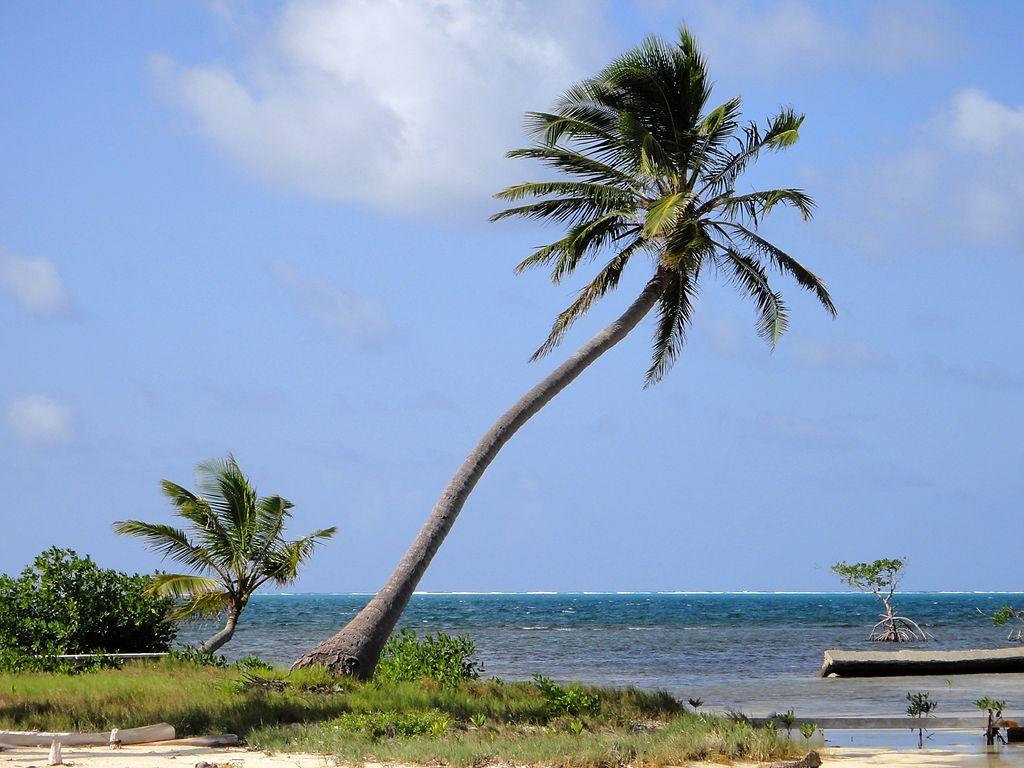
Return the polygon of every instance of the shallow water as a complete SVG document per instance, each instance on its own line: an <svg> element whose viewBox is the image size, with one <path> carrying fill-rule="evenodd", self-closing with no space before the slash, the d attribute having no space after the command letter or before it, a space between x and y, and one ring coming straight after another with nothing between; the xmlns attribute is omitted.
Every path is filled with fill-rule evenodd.
<svg viewBox="0 0 1024 768"><path fill-rule="evenodd" d="M557 679L667 689L679 695L701 697L709 707L738 709L753 715L791 708L809 715L901 715L907 691L928 690L940 704L939 715L972 712L972 700L986 694L1024 705L1024 675L978 675L937 678L820 679L816 676L825 648L878 648L864 639L878 612L873 597L853 594L522 594L452 595L415 595L401 624L425 632L468 634L475 640L487 674L515 680L541 673ZM266 595L255 597L243 617L236 637L226 649L229 659L252 653L276 662L289 662L343 625L369 598L365 595ZM976 609L989 613L1008 601L1024 602L1021 595L913 593L900 597L899 610L918 621L936 637L935 645L944 648L995 647L1007 645L1005 630L994 627ZM179 639L191 643L203 638L203 627L189 627Z"/></svg>
<svg viewBox="0 0 1024 768"><path fill-rule="evenodd" d="M983 736L978 731L953 731L941 730L928 732L923 749L918 749L918 735L910 730L830 730L826 732L825 745L833 750L830 754L834 757L855 760L861 759L876 765L909 765L915 756L920 756L922 766L956 766L960 768L975 766L990 768L1021 768L1024 764L1024 744L986 746ZM887 760L888 750L901 752L897 759Z"/></svg>

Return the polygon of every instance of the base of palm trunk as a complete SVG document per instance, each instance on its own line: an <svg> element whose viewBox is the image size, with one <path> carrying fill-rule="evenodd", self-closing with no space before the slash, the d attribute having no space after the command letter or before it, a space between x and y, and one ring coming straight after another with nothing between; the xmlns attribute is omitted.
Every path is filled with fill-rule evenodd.
<svg viewBox="0 0 1024 768"><path fill-rule="evenodd" d="M322 666L334 673L365 680L371 678L378 662L381 651L381 643L375 643L364 635L351 632L346 628L318 645L308 653L298 658L292 665L292 669L314 666Z"/></svg>

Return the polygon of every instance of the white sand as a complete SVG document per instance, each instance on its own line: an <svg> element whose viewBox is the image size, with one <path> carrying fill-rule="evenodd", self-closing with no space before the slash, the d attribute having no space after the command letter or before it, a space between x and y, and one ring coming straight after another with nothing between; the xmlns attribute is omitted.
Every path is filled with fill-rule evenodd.
<svg viewBox="0 0 1024 768"><path fill-rule="evenodd" d="M212 764L229 765L233 768L326 768L335 764L329 757L304 754L283 754L271 755L242 748L217 748L174 746L129 746L119 750L113 750L106 747L66 747L63 751L64 764L77 768L192 768L201 761ZM970 768L974 766L1024 766L1024 751L1002 751L997 755L975 754L971 755L939 750L891 750L846 748L826 750L823 755L825 765L836 765L842 768L877 768L881 766L894 766L900 768ZM0 768L45 768L49 748L26 748L11 748L0 752ZM691 768L714 768L709 763L694 764ZM367 764L364 768L381 768L374 764ZM729 768L744 768L739 763Z"/></svg>

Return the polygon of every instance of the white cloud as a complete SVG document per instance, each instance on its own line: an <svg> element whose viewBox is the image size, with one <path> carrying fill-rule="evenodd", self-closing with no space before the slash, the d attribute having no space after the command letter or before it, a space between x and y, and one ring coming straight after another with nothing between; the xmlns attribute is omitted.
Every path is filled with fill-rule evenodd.
<svg viewBox="0 0 1024 768"><path fill-rule="evenodd" d="M269 182L320 198L365 204L394 213L437 212L468 201L475 211L485 210L490 194L518 179L503 157L505 150L522 143L521 120L524 110L545 108L559 92L588 70L580 65L581 45L593 46L593 7L583 2L553 4L491 0L288 0L265 36L253 35L253 58L245 64L185 67L163 56L153 61L166 91L194 118L198 130L242 168Z"/></svg>
<svg viewBox="0 0 1024 768"><path fill-rule="evenodd" d="M41 446L54 445L68 442L74 437L70 410L66 406L47 396L36 394L16 398L9 404L6 413L6 420L9 428L16 438L25 444Z"/></svg>
<svg viewBox="0 0 1024 768"><path fill-rule="evenodd" d="M19 257L0 248L0 291L11 296L21 309L30 314L42 317L49 317L62 315L70 309L70 301L68 293L53 262L43 258L33 259Z"/></svg>
<svg viewBox="0 0 1024 768"><path fill-rule="evenodd" d="M908 242L933 247L993 245L1008 246L1019 252L1018 244L1024 233L1024 178L1018 170L1024 166L1024 105L1007 105L976 89L963 89L955 92L937 115L916 129L904 150L886 156L860 159L842 182L835 209L842 217L832 225L868 252L888 256Z"/></svg>
<svg viewBox="0 0 1024 768"><path fill-rule="evenodd" d="M387 340L392 334L392 324L390 316L384 305L376 298L355 295L324 279L302 275L291 263L279 262L271 265L270 271L283 287L287 290L297 307L315 320L336 332L347 345L354 347L368 347L377 345Z"/></svg>
<svg viewBox="0 0 1024 768"><path fill-rule="evenodd" d="M1003 105L978 89L963 89L955 94L945 119L939 123L939 131L952 141L962 143L964 147L976 152L999 155L1006 150L1019 144L1024 135L1024 106L1013 108Z"/></svg>
<svg viewBox="0 0 1024 768"><path fill-rule="evenodd" d="M791 341L789 349L793 360L800 365L811 369L842 372L851 372L885 368L889 362L888 356L884 352L865 342L833 340L825 341L814 339L796 339Z"/></svg>
<svg viewBox="0 0 1024 768"><path fill-rule="evenodd" d="M686 19L698 35L716 72L741 73L746 80L755 77L767 78L794 73L806 78L829 68L848 65L884 71L947 59L961 49L953 34L953 25L936 3L871 4L861 18L852 20L837 12L838 4L816 4L795 0L764 4L734 0L695 4Z"/></svg>
<svg viewBox="0 0 1024 768"><path fill-rule="evenodd" d="M751 424L752 433L763 440L793 448L828 449L847 449L856 445L858 441L844 428L834 421L821 418L811 418L789 415L770 415L764 414Z"/></svg>

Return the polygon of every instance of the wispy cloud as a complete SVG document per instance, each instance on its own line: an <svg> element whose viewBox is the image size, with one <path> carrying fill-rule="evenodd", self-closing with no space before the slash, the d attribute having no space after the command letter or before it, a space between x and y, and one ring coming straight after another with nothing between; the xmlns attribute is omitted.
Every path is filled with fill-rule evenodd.
<svg viewBox="0 0 1024 768"><path fill-rule="evenodd" d="M0 291L10 296L23 311L38 317L55 317L67 314L71 308L71 301L67 290L54 263L47 259L41 258L31 259L18 256L0 248Z"/></svg>
<svg viewBox="0 0 1024 768"><path fill-rule="evenodd" d="M806 78L840 66L856 65L859 70L889 71L900 68L938 62L954 57L962 48L955 32L955 24L937 3L916 2L895 4L878 2L867 6L861 18L852 20L825 12L840 6L791 0L772 3L756 3L745 0L696 3L686 19L698 33L716 72L741 73L746 80L796 74Z"/></svg>
<svg viewBox="0 0 1024 768"><path fill-rule="evenodd" d="M791 359L800 366L818 370L838 372L854 372L886 368L890 362L888 355L882 350L866 342L860 341L810 339L805 338L792 340L789 347Z"/></svg>
<svg viewBox="0 0 1024 768"><path fill-rule="evenodd" d="M750 427L751 434L759 439L790 448L846 450L855 447L858 443L857 439L829 419L776 414L772 415L764 414L755 420Z"/></svg>
<svg viewBox="0 0 1024 768"><path fill-rule="evenodd" d="M51 446L69 442L74 434L70 408L47 396L38 394L31 394L16 398L9 403L5 413L7 425L14 437L23 444L35 446Z"/></svg>
<svg viewBox="0 0 1024 768"><path fill-rule="evenodd" d="M1018 171L1024 164L1024 104L1004 104L979 89L961 89L952 94L945 106L928 121L920 125L906 138L905 149L883 156L860 158L843 178L836 208L843 215L829 223L835 230L858 244L868 256L888 257L904 251L905 242L934 246L964 245L1003 246L1021 254L1020 241L1024 234L1024 177Z"/></svg>
<svg viewBox="0 0 1024 768"><path fill-rule="evenodd" d="M273 184L334 201L364 203L398 215L449 210L454 203L485 205L491 194L511 180L504 151L522 142L519 128L524 110L544 108L564 87L586 71L579 63L581 46L593 46L595 13L590 3L507 3L488 0L286 0L279 15L262 34L250 34L254 56L244 63L186 67L165 56L154 58L154 67L165 92L193 117L198 131L242 168Z"/></svg>
<svg viewBox="0 0 1024 768"><path fill-rule="evenodd" d="M391 317L383 303L377 298L356 295L325 279L301 274L293 264L278 261L270 266L270 272L287 291L296 306L314 320L337 333L344 343L353 347L370 347L378 345L391 337L393 330Z"/></svg>
<svg viewBox="0 0 1024 768"><path fill-rule="evenodd" d="M924 359L924 375L930 380L946 381L977 388L995 390L1005 390L1018 389L1022 383L1021 377L1000 365L987 361L967 362L953 362L934 356L929 356Z"/></svg>

